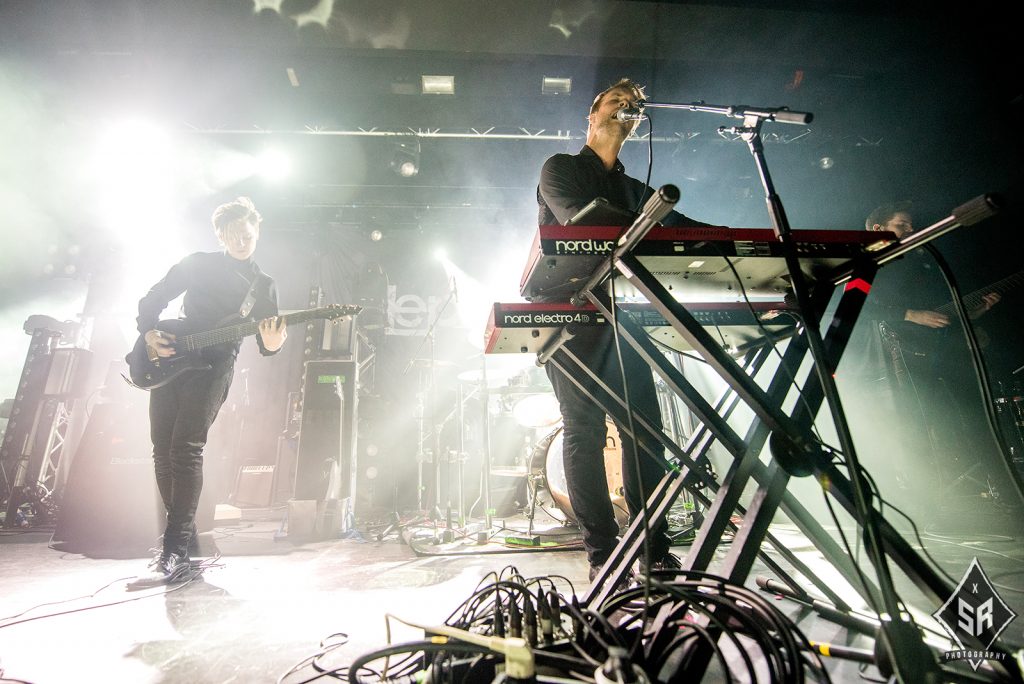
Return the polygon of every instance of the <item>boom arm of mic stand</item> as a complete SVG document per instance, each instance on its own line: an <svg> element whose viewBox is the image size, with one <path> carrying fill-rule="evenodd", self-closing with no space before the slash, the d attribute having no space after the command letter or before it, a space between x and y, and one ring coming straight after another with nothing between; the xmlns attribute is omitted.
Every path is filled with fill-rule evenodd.
<svg viewBox="0 0 1024 684"><path fill-rule="evenodd" d="M685 104L642 101L642 108L664 108L720 114L734 118L745 119L749 117L785 123L800 125L809 125L813 121L814 113L789 110L787 107L776 107L741 105L718 105L708 104L702 101Z"/></svg>
<svg viewBox="0 0 1024 684"><path fill-rule="evenodd" d="M1002 202L1000 196L993 194L984 194L976 197L952 210L951 215L919 231L914 232L874 253L870 258L880 266L901 257L907 253L924 245L961 226L971 226L996 214L1001 210ZM834 273L831 280L836 286L852 278L854 265L850 264Z"/></svg>
<svg viewBox="0 0 1024 684"><path fill-rule="evenodd" d="M622 254L628 253L654 226L668 215L680 198L679 189L674 185L666 184L653 193L632 225L623 232L608 260L603 261L583 286L569 299L574 306L582 306L587 300L586 293L594 289L610 275L614 264Z"/></svg>

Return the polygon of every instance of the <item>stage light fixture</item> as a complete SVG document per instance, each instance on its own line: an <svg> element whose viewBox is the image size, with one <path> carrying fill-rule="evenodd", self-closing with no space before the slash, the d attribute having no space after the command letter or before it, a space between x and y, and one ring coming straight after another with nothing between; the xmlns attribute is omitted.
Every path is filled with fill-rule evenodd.
<svg viewBox="0 0 1024 684"><path fill-rule="evenodd" d="M262 178L271 182L278 182L289 176L291 172L291 161L288 155L282 150L278 148L269 148L262 151L256 159L256 163L257 171Z"/></svg>
<svg viewBox="0 0 1024 684"><path fill-rule="evenodd" d="M547 95L567 95L571 93L572 85L572 79L569 77L554 77L544 76L542 80L542 94Z"/></svg>
<svg viewBox="0 0 1024 684"><path fill-rule="evenodd" d="M455 91L454 75L421 75L421 94L453 95Z"/></svg>
<svg viewBox="0 0 1024 684"><path fill-rule="evenodd" d="M835 164L834 158L827 156L823 156L818 160L817 164L821 170L829 170L833 168Z"/></svg>
<svg viewBox="0 0 1024 684"><path fill-rule="evenodd" d="M416 176L420 169L420 154L421 150L419 141L416 137L396 143L389 163L392 170L398 175L404 178L410 178Z"/></svg>
<svg viewBox="0 0 1024 684"><path fill-rule="evenodd" d="M380 241L382 239L383 235L382 231L378 229L370 230L369 237L370 240L376 242Z"/></svg>

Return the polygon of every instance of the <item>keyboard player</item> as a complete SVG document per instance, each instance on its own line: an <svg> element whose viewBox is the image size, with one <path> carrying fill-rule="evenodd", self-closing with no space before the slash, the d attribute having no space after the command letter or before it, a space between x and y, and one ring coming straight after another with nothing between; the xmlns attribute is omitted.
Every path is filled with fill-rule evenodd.
<svg viewBox="0 0 1024 684"><path fill-rule="evenodd" d="M639 84L624 78L596 96L590 109L586 144L577 155L555 154L544 163L538 189L539 225L566 224L595 198L603 198L624 212L637 211L654 191L642 182L628 176L618 156L624 142L635 130L640 120L615 116L622 111L636 111L638 101L646 97ZM603 457L606 439L605 412L549 363L546 369L559 402L563 421L563 456L568 496L581 528L592 581L617 545L618 530L608 490ZM618 394L622 392L622 378L610 325L584 329L565 345ZM661 427L661 415L651 369L625 342L621 346L631 408L647 417L653 425ZM630 514L635 517L642 505L640 482L634 467L633 444L623 439L622 467L625 495ZM652 569L678 567L678 560L670 554L667 527L664 521L651 530L649 544ZM664 472L664 466L640 451L640 468L644 492L651 493ZM671 226L708 226L674 211L662 223ZM663 453L659 443L653 453Z"/></svg>

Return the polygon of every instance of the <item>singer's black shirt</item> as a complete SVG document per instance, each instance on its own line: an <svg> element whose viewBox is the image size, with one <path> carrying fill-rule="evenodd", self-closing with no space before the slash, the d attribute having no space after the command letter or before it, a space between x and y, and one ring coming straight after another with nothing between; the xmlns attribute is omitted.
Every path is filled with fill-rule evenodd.
<svg viewBox="0 0 1024 684"><path fill-rule="evenodd" d="M252 258L244 261L238 260L223 252L201 253L190 254L171 268L168 272L139 302L138 331L143 334L156 326L160 315L167 305L183 293L182 317L188 321L188 328L195 333L232 324L229 318L237 315L255 279L255 302L247 319L258 320L278 315L278 300L276 286L272 278L264 274ZM237 354L241 342L232 342L204 351L204 355L222 353ZM259 335L255 335L261 354L268 355L275 353L266 350Z"/></svg>
<svg viewBox="0 0 1024 684"><path fill-rule="evenodd" d="M653 194L653 190L640 181L626 175L623 165L618 159L611 170L606 170L601 159L592 149L585 145L577 155L557 154L549 158L543 166L537 194L539 208L538 225L564 225L595 198L601 197L620 208L629 211L636 211ZM673 210L661 223L668 226L709 226Z"/></svg>

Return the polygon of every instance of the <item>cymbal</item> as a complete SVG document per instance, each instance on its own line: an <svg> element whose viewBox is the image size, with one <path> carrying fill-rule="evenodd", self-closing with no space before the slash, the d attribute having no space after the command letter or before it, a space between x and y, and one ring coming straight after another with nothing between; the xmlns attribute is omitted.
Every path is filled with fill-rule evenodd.
<svg viewBox="0 0 1024 684"><path fill-rule="evenodd" d="M535 358L529 355L521 354L494 354L486 356L485 361L489 375L492 371L506 373L513 375L518 372L525 369L537 367Z"/></svg>
<svg viewBox="0 0 1024 684"><path fill-rule="evenodd" d="M487 371L487 387L491 389L505 386L511 374L501 371L493 371ZM480 384L483 380L483 371L473 369L460 372L456 377L459 381L470 384Z"/></svg>
<svg viewBox="0 0 1024 684"><path fill-rule="evenodd" d="M429 367L432 365L436 367L455 367L459 365L454 362L440 359L419 358L415 358L410 360L409 364L418 367Z"/></svg>
<svg viewBox="0 0 1024 684"><path fill-rule="evenodd" d="M526 467L509 466L507 467L497 466L492 466L489 473L494 476L511 477L520 477L528 475L530 473Z"/></svg>
<svg viewBox="0 0 1024 684"><path fill-rule="evenodd" d="M544 394L554 394L551 385L508 385L500 388L498 393L502 395L521 395Z"/></svg>

